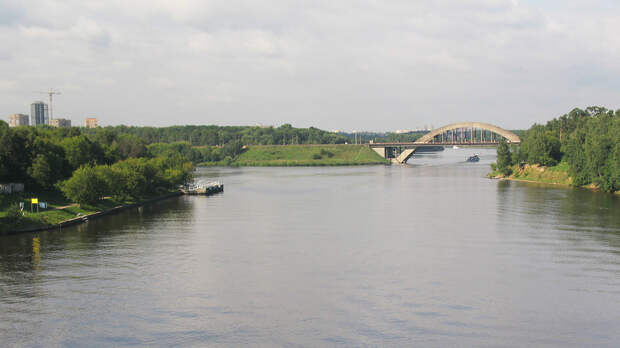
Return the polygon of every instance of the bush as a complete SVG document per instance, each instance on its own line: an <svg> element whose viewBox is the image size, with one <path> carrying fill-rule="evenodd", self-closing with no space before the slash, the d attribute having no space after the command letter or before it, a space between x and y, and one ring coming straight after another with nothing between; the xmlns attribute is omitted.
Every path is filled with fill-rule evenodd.
<svg viewBox="0 0 620 348"><path fill-rule="evenodd" d="M321 156L329 156L327 157L332 158L334 156L334 152L333 154L332 152L325 149L322 149L320 153Z"/></svg>
<svg viewBox="0 0 620 348"><path fill-rule="evenodd" d="M23 218L23 214L21 210L17 204L14 204L9 207L5 216L3 220L8 225L15 225L19 223Z"/></svg>
<svg viewBox="0 0 620 348"><path fill-rule="evenodd" d="M312 159L317 160L323 159L321 158L323 157L319 154L316 153L312 155Z"/></svg>

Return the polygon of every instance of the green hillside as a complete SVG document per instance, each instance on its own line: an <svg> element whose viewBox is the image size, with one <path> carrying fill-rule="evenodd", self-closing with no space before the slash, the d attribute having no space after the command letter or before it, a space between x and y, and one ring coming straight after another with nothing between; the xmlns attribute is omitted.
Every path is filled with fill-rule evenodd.
<svg viewBox="0 0 620 348"><path fill-rule="evenodd" d="M383 158L367 146L363 145L292 145L283 146L273 145L266 145L264 146L251 146L239 156L232 164L243 166L321 166L346 165L389 164L389 161Z"/></svg>

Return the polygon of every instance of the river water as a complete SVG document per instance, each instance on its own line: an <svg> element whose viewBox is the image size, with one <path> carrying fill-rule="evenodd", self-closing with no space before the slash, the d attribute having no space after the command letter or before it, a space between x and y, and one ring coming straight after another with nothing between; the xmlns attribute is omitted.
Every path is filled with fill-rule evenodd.
<svg viewBox="0 0 620 348"><path fill-rule="evenodd" d="M0 237L0 346L154 346L425 346L620 346L620 197L567 188L485 179L491 161L495 160L494 150L481 149L480 163L464 163L471 150L451 150L415 156L407 166L288 168L200 168L197 173L200 180L223 180L226 192L212 197L179 197L60 231Z"/></svg>

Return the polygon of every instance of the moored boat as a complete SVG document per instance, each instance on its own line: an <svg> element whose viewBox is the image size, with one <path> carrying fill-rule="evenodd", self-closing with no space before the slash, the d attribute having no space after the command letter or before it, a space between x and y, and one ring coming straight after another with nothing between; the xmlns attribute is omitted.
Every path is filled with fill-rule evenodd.
<svg viewBox="0 0 620 348"><path fill-rule="evenodd" d="M216 193L223 192L224 188L223 183L217 182L211 182L204 184L189 184L184 186L180 189L184 194L189 195L210 195Z"/></svg>
<svg viewBox="0 0 620 348"><path fill-rule="evenodd" d="M479 155L478 154L474 154L474 155L467 158L467 162L477 162L481 159L479 159Z"/></svg>

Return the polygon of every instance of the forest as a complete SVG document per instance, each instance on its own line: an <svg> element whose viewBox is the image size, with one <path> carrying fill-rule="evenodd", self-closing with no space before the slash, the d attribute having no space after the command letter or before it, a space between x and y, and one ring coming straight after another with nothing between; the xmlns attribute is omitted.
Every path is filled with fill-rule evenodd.
<svg viewBox="0 0 620 348"><path fill-rule="evenodd" d="M147 143L163 143L186 142L194 146L223 146L230 143L237 142L247 145L292 145L315 144L333 144L381 142L413 142L428 131L422 131L405 133L383 132L359 132L355 133L339 132L328 132L314 127L306 128L294 128L289 124L285 124L279 127L243 126L188 125L184 126L158 127L147 127L119 126L89 129L83 129L83 133L93 135L103 132L117 136L124 135L135 135Z"/></svg>
<svg viewBox="0 0 620 348"><path fill-rule="evenodd" d="M15 182L25 183L27 187L41 190L58 188L58 182L67 179L82 166L113 165L118 162L136 158L150 159L159 157L178 158L195 163L230 161L241 153L244 145L295 144L344 144L349 140L345 136L313 128L295 128L287 124L277 128L269 127L197 126L178 126L158 128L152 127L133 127L121 126L89 129L85 128L22 127L10 128L4 121L0 121L0 183Z"/></svg>
<svg viewBox="0 0 620 348"><path fill-rule="evenodd" d="M337 133L329 132L312 127L308 128L294 128L289 124L285 124L279 127L239 126L194 125L163 127L147 127L121 126L87 129L82 129L86 135L96 135L101 133L110 134L115 136L128 135L136 136L147 144L156 143L170 143L184 141L193 146L223 146L230 143L239 142L245 145L279 145L302 144L344 144L350 140L346 137Z"/></svg>
<svg viewBox="0 0 620 348"><path fill-rule="evenodd" d="M521 167L525 164L553 167L559 165L565 165L572 180L572 185L579 186L594 185L603 191L612 192L620 190L620 109L614 112L603 107L592 106L584 110L577 108L568 113L550 121L545 125L534 124L531 128L521 134L521 145L512 147L505 143L500 144L497 150L497 162L495 169L503 175L510 175L516 168Z"/></svg>

